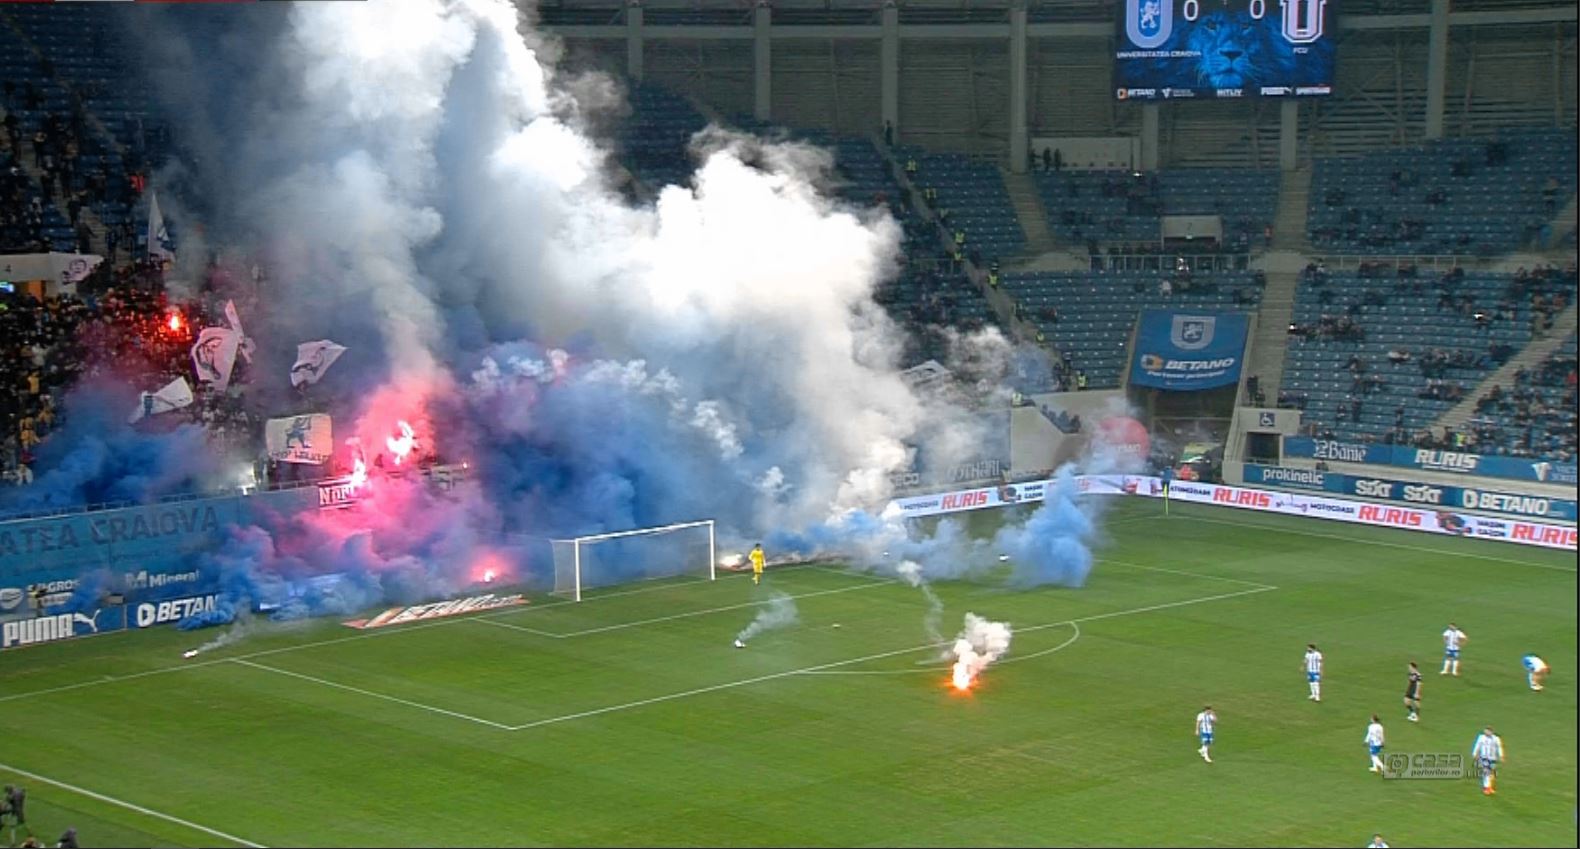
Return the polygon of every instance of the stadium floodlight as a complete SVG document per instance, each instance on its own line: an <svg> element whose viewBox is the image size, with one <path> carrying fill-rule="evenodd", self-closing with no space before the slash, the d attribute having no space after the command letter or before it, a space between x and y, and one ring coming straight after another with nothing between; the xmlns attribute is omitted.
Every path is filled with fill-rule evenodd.
<svg viewBox="0 0 1580 849"><path fill-rule="evenodd" d="M580 601L585 590L633 581L689 575L705 575L707 580L716 580L716 544L714 520L709 519L647 528L552 540L555 583L553 593Z"/></svg>

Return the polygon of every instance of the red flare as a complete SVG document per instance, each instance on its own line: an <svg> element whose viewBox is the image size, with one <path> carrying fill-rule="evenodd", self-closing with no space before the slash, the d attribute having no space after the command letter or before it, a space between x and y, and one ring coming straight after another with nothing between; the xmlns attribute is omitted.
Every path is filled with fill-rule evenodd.
<svg viewBox="0 0 1580 849"><path fill-rule="evenodd" d="M179 312L173 312L169 315L168 323L169 330L175 333L179 333L182 326L181 316Z"/></svg>
<svg viewBox="0 0 1580 849"><path fill-rule="evenodd" d="M349 483L353 489L359 489L367 483L368 479L368 475L366 465L361 457L357 457L354 461L353 471L350 477Z"/></svg>

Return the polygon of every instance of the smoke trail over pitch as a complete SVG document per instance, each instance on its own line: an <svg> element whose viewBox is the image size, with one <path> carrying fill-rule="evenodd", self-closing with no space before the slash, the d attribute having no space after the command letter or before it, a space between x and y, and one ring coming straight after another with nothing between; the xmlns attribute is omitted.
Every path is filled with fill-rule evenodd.
<svg viewBox="0 0 1580 849"><path fill-rule="evenodd" d="M735 642L736 648L744 647L746 642L764 631L783 628L796 624L799 620L799 614L793 598L786 594L776 591L762 607L750 623L737 634Z"/></svg>

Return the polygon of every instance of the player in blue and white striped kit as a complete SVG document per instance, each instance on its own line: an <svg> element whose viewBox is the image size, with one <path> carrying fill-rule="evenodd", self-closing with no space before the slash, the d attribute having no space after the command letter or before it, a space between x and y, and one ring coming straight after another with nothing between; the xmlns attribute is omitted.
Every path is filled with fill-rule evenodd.
<svg viewBox="0 0 1580 849"><path fill-rule="evenodd" d="M1210 750L1213 740L1213 734L1216 720L1216 716L1209 704L1196 716L1195 729L1200 741L1199 753L1207 763L1211 764Z"/></svg>
<svg viewBox="0 0 1580 849"><path fill-rule="evenodd" d="M1364 741L1369 750L1371 766L1369 771L1380 774L1384 773L1384 764L1380 756L1385 744L1384 729L1378 716L1374 714L1368 727Z"/></svg>
<svg viewBox="0 0 1580 849"><path fill-rule="evenodd" d="M1494 795L1496 770L1500 762L1504 760L1504 751L1501 739L1488 725L1474 742L1471 753L1476 764L1481 778L1484 795Z"/></svg>
<svg viewBox="0 0 1580 849"><path fill-rule="evenodd" d="M1446 675L1451 673L1455 676L1459 676L1460 651L1464 643L1468 642L1467 635L1451 622L1443 633L1444 647L1444 657L1441 675Z"/></svg>
<svg viewBox="0 0 1580 849"><path fill-rule="evenodd" d="M1317 702L1321 702L1321 678L1323 663L1323 655L1314 644L1308 644L1303 663L1303 667L1306 673L1310 692L1308 699Z"/></svg>

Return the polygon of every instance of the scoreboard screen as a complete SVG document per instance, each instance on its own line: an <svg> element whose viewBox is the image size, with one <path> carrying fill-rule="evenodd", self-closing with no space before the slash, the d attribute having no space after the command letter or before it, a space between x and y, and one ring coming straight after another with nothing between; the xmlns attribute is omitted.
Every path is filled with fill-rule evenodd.
<svg viewBox="0 0 1580 849"><path fill-rule="evenodd" d="M1330 0L1121 0L1122 17L1117 26L1114 82L1117 99L1160 100L1164 99L1317 96L1331 94L1334 73L1333 4Z"/></svg>

